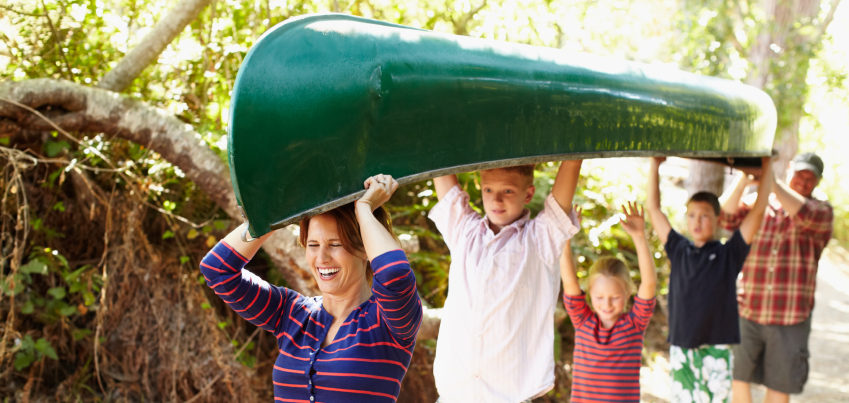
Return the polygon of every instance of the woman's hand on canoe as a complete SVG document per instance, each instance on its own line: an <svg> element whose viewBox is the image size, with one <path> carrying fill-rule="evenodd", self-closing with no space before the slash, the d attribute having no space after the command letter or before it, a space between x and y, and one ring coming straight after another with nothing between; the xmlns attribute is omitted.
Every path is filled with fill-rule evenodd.
<svg viewBox="0 0 849 403"><path fill-rule="evenodd" d="M388 201L399 186L398 182L390 175L379 174L365 179L364 186L367 192L356 202L368 204L373 211Z"/></svg>

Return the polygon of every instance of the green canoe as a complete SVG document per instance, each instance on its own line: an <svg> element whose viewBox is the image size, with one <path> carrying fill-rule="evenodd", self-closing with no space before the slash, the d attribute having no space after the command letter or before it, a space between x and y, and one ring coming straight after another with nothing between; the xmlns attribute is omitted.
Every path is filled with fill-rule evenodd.
<svg viewBox="0 0 849 403"><path fill-rule="evenodd" d="M663 66L642 64L550 49L443 34L345 15L323 14L290 19L266 32L250 50L240 68L233 91L228 154L234 191L250 225L250 235L256 236L359 198L365 177L379 173L391 174L403 184L445 174L501 166L575 158L665 155L708 158L751 157L770 155L777 118L772 100L760 90L732 81L696 75Z"/></svg>

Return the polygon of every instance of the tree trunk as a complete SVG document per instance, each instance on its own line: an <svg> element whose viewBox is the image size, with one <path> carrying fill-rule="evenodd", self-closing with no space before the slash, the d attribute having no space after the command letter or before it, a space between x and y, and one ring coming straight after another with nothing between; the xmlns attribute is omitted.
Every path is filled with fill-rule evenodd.
<svg viewBox="0 0 849 403"><path fill-rule="evenodd" d="M723 190L725 171L725 167L719 164L697 160L690 160L689 176L685 182L685 187L690 196L699 191L706 191L711 192L719 196Z"/></svg>
<svg viewBox="0 0 849 403"><path fill-rule="evenodd" d="M168 11L165 15L140 42L140 43L124 56L115 67L104 76L97 85L97 87L118 92L125 90L131 83L144 69L155 61L168 44L172 42L184 29L213 0L180 0L174 8Z"/></svg>
<svg viewBox="0 0 849 403"><path fill-rule="evenodd" d="M771 95L778 113L777 130L773 147L778 153L773 162L773 167L778 178L783 178L791 160L798 150L798 130L808 92L806 80L810 62L841 0L835 0L824 17L820 19L821 0L761 0L756 3L769 23L764 26L748 49L740 49L751 67L746 83L764 90ZM722 191L724 174L722 167L695 161L691 166L687 188L690 193L700 190Z"/></svg>
<svg viewBox="0 0 849 403"><path fill-rule="evenodd" d="M783 178L791 160L798 150L798 129L808 94L807 77L811 59L820 45L824 34L832 20L840 0L834 1L825 15L820 19L821 0L792 0L788 1L768 0L760 0L759 6L765 15L770 16L771 24L758 37L747 58L753 68L746 81L769 92L775 102L778 113L778 122L774 148L778 154L772 164L778 178Z"/></svg>

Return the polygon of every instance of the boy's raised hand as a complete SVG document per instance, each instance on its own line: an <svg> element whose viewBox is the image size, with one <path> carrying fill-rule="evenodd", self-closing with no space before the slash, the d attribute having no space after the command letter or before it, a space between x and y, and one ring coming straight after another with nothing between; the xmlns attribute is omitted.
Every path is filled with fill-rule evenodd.
<svg viewBox="0 0 849 403"><path fill-rule="evenodd" d="M577 204L573 204L572 206L572 210L576 216L577 220L577 226L579 230L580 230L582 223L582 208Z"/></svg>
<svg viewBox="0 0 849 403"><path fill-rule="evenodd" d="M621 221L622 228L633 238L638 237L645 237L645 221L643 208L635 202L629 202L621 207L624 215L623 219Z"/></svg>
<svg viewBox="0 0 849 403"><path fill-rule="evenodd" d="M561 278L565 294L571 296L581 295L582 292L578 281L576 264L572 252L570 240L567 240L560 258L560 266ZM581 210L576 203L572 208L577 217L578 223L578 228L580 228L582 210Z"/></svg>
<svg viewBox="0 0 849 403"><path fill-rule="evenodd" d="M647 187L647 196L645 204L645 208L652 222L652 227L663 245L667 242L668 236L671 231L671 226L666 215L661 210L659 180L659 165L666 160L666 157L652 157L649 171Z"/></svg>

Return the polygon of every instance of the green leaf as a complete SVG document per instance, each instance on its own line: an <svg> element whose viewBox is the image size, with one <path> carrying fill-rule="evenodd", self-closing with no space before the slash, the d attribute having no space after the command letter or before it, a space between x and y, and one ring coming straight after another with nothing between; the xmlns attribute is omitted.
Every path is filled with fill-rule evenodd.
<svg viewBox="0 0 849 403"><path fill-rule="evenodd" d="M82 328L80 329L74 329L72 332L72 336L75 341L78 341L90 335L93 332L89 329Z"/></svg>
<svg viewBox="0 0 849 403"><path fill-rule="evenodd" d="M45 183L44 186L48 187L52 187L55 183L56 180L63 171L63 169L59 169L57 170L52 172L48 175L48 179Z"/></svg>
<svg viewBox="0 0 849 403"><path fill-rule="evenodd" d="M250 368L253 368L256 363L256 358L254 355L241 353L237 359L240 362L244 365Z"/></svg>
<svg viewBox="0 0 849 403"><path fill-rule="evenodd" d="M45 154L49 157L54 157L62 153L66 149L70 148L70 144L67 141L61 140L59 141L49 141L45 143Z"/></svg>
<svg viewBox="0 0 849 403"><path fill-rule="evenodd" d="M226 328L228 324L224 321L221 321L217 323L217 326L222 330Z"/></svg>
<svg viewBox="0 0 849 403"><path fill-rule="evenodd" d="M14 276L7 277L1 284L0 282L0 287L5 295L14 296L22 289L21 283L22 277L19 273Z"/></svg>
<svg viewBox="0 0 849 403"><path fill-rule="evenodd" d="M67 269L68 267L68 263L66 258L60 253L56 250L54 250L50 252L53 257L60 262L60 264L62 268ZM47 252L50 249L46 249Z"/></svg>
<svg viewBox="0 0 849 403"><path fill-rule="evenodd" d="M67 305L59 309L59 313L63 316L70 316L77 313L78 312L76 307L71 305Z"/></svg>
<svg viewBox="0 0 849 403"><path fill-rule="evenodd" d="M58 356L53 348L47 340L43 338L39 338L35 344L35 349L51 359L58 360Z"/></svg>
<svg viewBox="0 0 849 403"><path fill-rule="evenodd" d="M89 306L93 305L96 300L96 298L92 292L90 291L84 291L82 294L85 306Z"/></svg>
<svg viewBox="0 0 849 403"><path fill-rule="evenodd" d="M176 235L171 230L167 230L164 234L163 232L162 238L163 240L171 238L172 238Z"/></svg>
<svg viewBox="0 0 849 403"><path fill-rule="evenodd" d="M21 344L20 346L22 350L32 350L34 347L34 341L30 335L26 335L22 340L21 338Z"/></svg>
<svg viewBox="0 0 849 403"><path fill-rule="evenodd" d="M35 359L34 353L30 350L28 351L20 351L15 354L14 366L17 371L20 371L28 367Z"/></svg>
<svg viewBox="0 0 849 403"><path fill-rule="evenodd" d="M65 208L63 202L61 201L58 202L53 205L53 210L56 211L65 212Z"/></svg>
<svg viewBox="0 0 849 403"><path fill-rule="evenodd" d="M210 309L211 307L211 305L207 302L203 302L201 305L202 309Z"/></svg>
<svg viewBox="0 0 849 403"><path fill-rule="evenodd" d="M0 145L8 146L10 143L10 137L3 136L5 137L0 137Z"/></svg>
<svg viewBox="0 0 849 403"><path fill-rule="evenodd" d="M32 314L34 311L34 305L32 301L31 300L27 300L22 306L20 310L22 314Z"/></svg>
<svg viewBox="0 0 849 403"><path fill-rule="evenodd" d="M48 271L47 265L40 259L33 259L19 269L22 273L33 274L39 274L46 275Z"/></svg>
<svg viewBox="0 0 849 403"><path fill-rule="evenodd" d="M66 295L66 291L64 287L55 287L48 290L47 293L53 297L53 298L58 300L64 298Z"/></svg>
<svg viewBox="0 0 849 403"><path fill-rule="evenodd" d="M185 264L190 260L189 256L183 255L179 257L180 265Z"/></svg>
<svg viewBox="0 0 849 403"><path fill-rule="evenodd" d="M77 280L83 272L87 270L93 266L87 264L82 266L75 270L68 273L63 276L66 282L70 282L69 283L77 281Z"/></svg>
<svg viewBox="0 0 849 403"><path fill-rule="evenodd" d="M229 221L227 220L214 220L213 223L214 228L219 231L224 230L229 226Z"/></svg>

